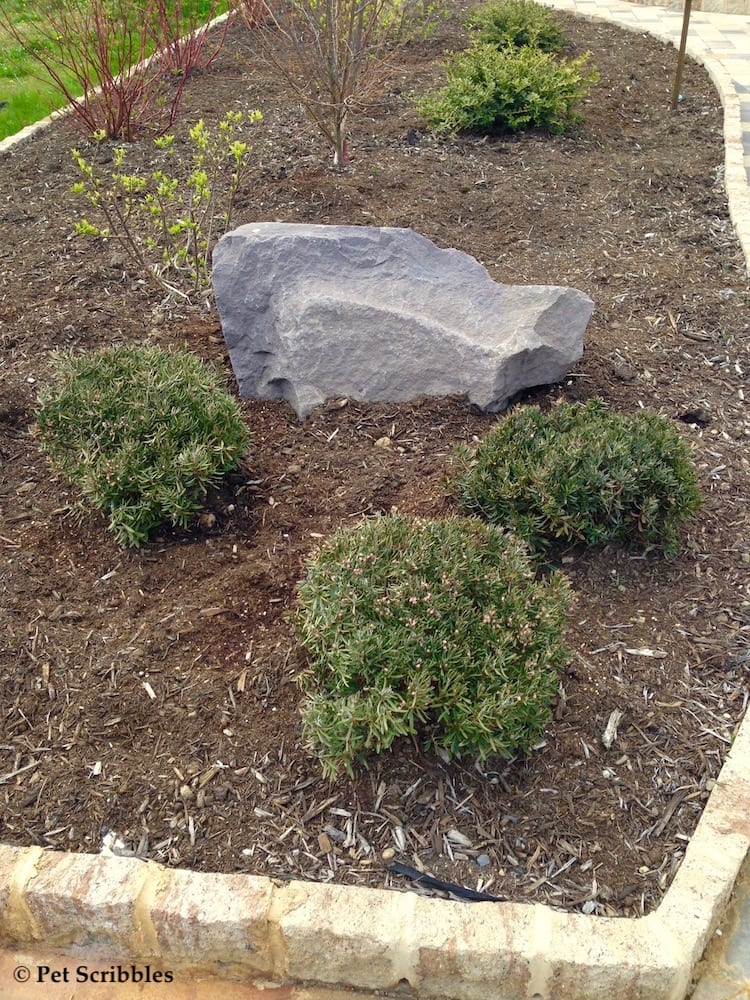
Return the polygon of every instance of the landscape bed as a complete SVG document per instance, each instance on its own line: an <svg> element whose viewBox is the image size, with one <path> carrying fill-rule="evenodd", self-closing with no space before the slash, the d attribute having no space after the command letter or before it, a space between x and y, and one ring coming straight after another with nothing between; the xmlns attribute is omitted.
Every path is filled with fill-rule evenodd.
<svg viewBox="0 0 750 1000"><path fill-rule="evenodd" d="M678 113L667 110L675 50L648 38L560 15L572 55L590 51L601 78L583 107L585 121L567 136L433 138L409 98L441 83L440 56L462 41L459 12L434 38L409 47L383 98L353 120L349 167L339 174L301 112L254 54L253 34L236 24L211 71L190 81L176 130L178 146L196 119L215 120L228 109L261 110L265 120L249 132L253 162L234 221L271 220L405 226L474 255L501 282L571 284L595 300L583 359L566 383L527 394L538 405L599 396L620 412L651 406L672 419L693 446L705 505L676 558L615 547L564 552L560 562L577 596L566 637L571 653L554 718L531 756L475 768L470 759L448 764L405 740L350 779L323 780L318 763L302 752L297 675L304 662L285 617L308 556L338 526L393 509L432 517L457 512L446 482L455 446L483 436L500 417L481 415L460 399L374 404L334 398L301 424L285 403L246 401L241 406L253 440L245 466L210 497L210 514L190 533L163 532L140 550L120 550L95 516L77 522L67 515L71 490L51 476L32 434L37 389L49 378L52 349L148 340L163 346L182 344L230 371L217 316L163 304L130 272L118 247L72 235L85 207L70 189L77 178L71 147L106 161L111 146L94 147L63 121L0 157L1 218L5 239L0 253L2 589L0 673L4 692L0 841L75 851L99 851L105 827L141 856L181 867L402 888L407 882L386 872L381 851L445 879L505 897L602 915L641 915L657 906L678 866L747 703L749 618L745 386L749 290L723 193L721 107L706 73L689 62ZM623 713L615 741L606 749L601 737L614 710ZM155 154L145 142L128 149L128 162L146 164Z"/></svg>

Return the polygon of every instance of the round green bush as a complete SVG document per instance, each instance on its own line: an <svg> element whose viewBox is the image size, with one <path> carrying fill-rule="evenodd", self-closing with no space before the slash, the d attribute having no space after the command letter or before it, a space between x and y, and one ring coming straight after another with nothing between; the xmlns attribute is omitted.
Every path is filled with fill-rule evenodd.
<svg viewBox="0 0 750 1000"><path fill-rule="evenodd" d="M542 550L556 542L597 544L617 540L659 547L669 554L679 550L678 530L699 510L701 499L688 445L665 416L644 409L629 417L609 411L601 399L592 399L584 405L561 403L545 413L532 406L518 408L493 428L472 454L465 450L459 453L463 471L456 484L464 509L517 532L533 550Z"/></svg>
<svg viewBox="0 0 750 1000"><path fill-rule="evenodd" d="M109 528L122 546L136 546L147 540L150 530L162 522L184 527L199 506L208 485L237 464L250 440L235 400L227 393L220 369L203 363L186 348L168 351L155 346L118 346L82 354L60 353L53 358L53 382L40 392L36 433L54 468L81 490L82 506L98 509L109 516Z"/></svg>
<svg viewBox="0 0 750 1000"><path fill-rule="evenodd" d="M306 693L302 717L307 747L320 758L325 775L334 777L342 765L351 774L354 762L368 752L381 753L398 737L412 734L456 757L465 754L505 756L530 749L547 721L558 685L558 671L567 658L562 637L570 597L566 579L557 573L537 582L528 553L519 539L478 519L454 517L443 520L424 520L390 514L338 531L309 563L306 577L299 586L297 609L292 617L310 662L300 680Z"/></svg>
<svg viewBox="0 0 750 1000"><path fill-rule="evenodd" d="M595 69L587 69L588 54L572 60L557 59L552 55L531 47L499 49L488 43L478 43L454 55L447 63L447 85L441 90L423 97L418 103L418 111L435 132L453 132L468 130L489 133L516 132L533 127L545 129L552 133L562 133L581 119L574 106L587 95L590 87L599 77Z"/></svg>
<svg viewBox="0 0 750 1000"><path fill-rule="evenodd" d="M528 46L546 52L555 53L561 50L564 40L553 11L532 0L492 0L473 11L467 18L467 26L479 42L489 44L499 49L511 46L517 48Z"/></svg>

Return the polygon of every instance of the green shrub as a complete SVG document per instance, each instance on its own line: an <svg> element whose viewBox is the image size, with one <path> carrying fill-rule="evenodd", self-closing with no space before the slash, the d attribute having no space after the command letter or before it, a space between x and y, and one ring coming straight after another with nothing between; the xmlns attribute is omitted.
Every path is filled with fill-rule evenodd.
<svg viewBox="0 0 750 1000"><path fill-rule="evenodd" d="M399 736L420 734L427 745L442 748L450 754L505 755L532 746L549 717L551 703L558 686L558 670L567 658L561 639L570 596L566 579L559 574L537 583L528 553L519 539L474 517L427 521L391 514L336 533L309 564L306 578L300 585L294 622L309 659L309 668L300 678L307 695L302 714L307 748L320 757L325 775L334 777L342 764L351 775L353 763L368 751L381 753Z"/></svg>
<svg viewBox="0 0 750 1000"><path fill-rule="evenodd" d="M667 419L652 411L642 410L629 417L610 412L600 399L592 399L584 405L563 403L544 414L534 406L517 408L482 440L473 455L464 450L460 458L465 468L458 482L458 491L465 509L519 533L534 550L542 550L554 542L599 544L618 539L656 546L671 554L678 550L678 529L699 510L701 501L688 446Z"/></svg>
<svg viewBox="0 0 750 1000"><path fill-rule="evenodd" d="M552 55L529 47L499 50L490 44L478 43L452 57L447 66L447 87L418 101L419 112L435 132L454 132L465 129L483 132L516 132L529 127L543 128L553 133L561 133L581 119L573 106L585 97L598 76L595 69L586 69L588 54L572 60L557 60Z"/></svg>
<svg viewBox="0 0 750 1000"><path fill-rule="evenodd" d="M563 35L552 11L531 0L492 0L472 12L467 19L467 26L479 42L492 45L499 50L508 47L520 48L526 46L553 53L560 51L564 43Z"/></svg>
<svg viewBox="0 0 750 1000"><path fill-rule="evenodd" d="M218 124L218 130L211 133L201 118L189 131L190 171L183 177L158 168L147 174L124 172L125 147L121 145L114 148L112 170L105 174L76 149L70 151L84 179L73 185L73 191L87 199L105 225L95 225L85 218L77 221L75 231L80 235L118 241L138 269L161 290L187 299L210 296L211 255L217 238L231 226L234 203L248 167L249 145L238 138L245 120L253 125L263 120L259 111L250 112L246 119L243 112L229 112ZM174 156L174 135L164 135L154 141L167 165Z"/></svg>
<svg viewBox="0 0 750 1000"><path fill-rule="evenodd" d="M186 527L208 485L237 464L248 444L248 435L235 400L225 391L220 370L204 364L186 349L168 351L152 346L120 346L76 356L66 352L54 356L55 380L40 393L36 432L55 469L69 479L82 493L82 505L103 511L119 544L134 547L144 542L153 527L163 522Z"/></svg>

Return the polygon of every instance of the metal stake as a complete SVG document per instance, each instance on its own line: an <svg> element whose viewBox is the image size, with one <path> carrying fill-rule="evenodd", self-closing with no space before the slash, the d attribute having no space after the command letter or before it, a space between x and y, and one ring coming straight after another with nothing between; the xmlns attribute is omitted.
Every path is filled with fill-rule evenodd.
<svg viewBox="0 0 750 1000"><path fill-rule="evenodd" d="M671 110L675 110L678 104L683 71L685 59L685 54L689 23L692 4L692 0L685 0L684 12L682 30L675 81L672 95L671 106Z"/></svg>

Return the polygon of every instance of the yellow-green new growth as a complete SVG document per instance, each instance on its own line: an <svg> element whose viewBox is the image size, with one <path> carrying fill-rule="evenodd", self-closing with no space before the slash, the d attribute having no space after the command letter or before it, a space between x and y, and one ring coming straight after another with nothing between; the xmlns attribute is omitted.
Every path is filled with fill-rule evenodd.
<svg viewBox="0 0 750 1000"><path fill-rule="evenodd" d="M163 167L146 174L128 173L123 169L126 147L120 146L114 150L112 171L107 177L95 169L78 150L72 150L72 155L83 177L72 189L84 198L103 216L103 225L98 226L84 218L76 224L75 232L81 236L118 239L137 268L162 289L187 299L210 295L210 253L217 238L231 223L233 205L246 170L251 147L239 134L244 123L257 124L262 121L261 112L254 111L245 116L242 112L228 112L214 134L201 119L190 129L191 155L190 169L184 177L172 176ZM175 156L174 135L164 135L153 142L170 162Z"/></svg>

